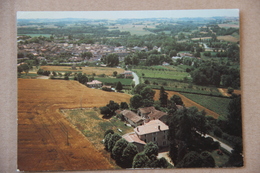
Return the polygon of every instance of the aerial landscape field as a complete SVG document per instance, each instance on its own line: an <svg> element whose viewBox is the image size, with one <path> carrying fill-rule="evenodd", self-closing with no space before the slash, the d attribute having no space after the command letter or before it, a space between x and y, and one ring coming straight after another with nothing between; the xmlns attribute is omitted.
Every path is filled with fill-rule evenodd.
<svg viewBox="0 0 260 173"><path fill-rule="evenodd" d="M19 171L105 170L135 168L196 168L243 167L241 97L242 90L240 83L240 52L239 21L238 10L225 10L221 12L217 10L192 10L185 13L174 11L164 11L153 13L148 17L142 17L141 11L126 12L110 12L113 17L105 16L101 17L103 12L86 12L87 18L78 16L76 12L64 12L64 18L54 18L60 12L18 12L17 23L17 63L18 97L18 167ZM32 14L39 17L34 19Z"/></svg>

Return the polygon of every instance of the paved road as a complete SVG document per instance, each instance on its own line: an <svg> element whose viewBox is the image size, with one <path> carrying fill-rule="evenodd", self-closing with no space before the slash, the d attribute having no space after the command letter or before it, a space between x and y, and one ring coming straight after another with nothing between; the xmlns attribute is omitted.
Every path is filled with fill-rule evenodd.
<svg viewBox="0 0 260 173"><path fill-rule="evenodd" d="M174 166L174 163L172 163L171 159L168 155L169 152L168 151L166 152L162 152L158 153L157 159L158 157L158 159L164 157L170 164Z"/></svg>
<svg viewBox="0 0 260 173"><path fill-rule="evenodd" d="M140 83L139 78L135 72L132 72L134 78L133 81L135 82L135 86L139 84Z"/></svg>
<svg viewBox="0 0 260 173"><path fill-rule="evenodd" d="M214 140L212 141L216 141L219 142L221 147L225 149L229 152L231 153L233 149L233 148L224 143L213 137L207 134L203 135L197 131L196 132L202 136L204 136L206 139L206 137L210 137Z"/></svg>
<svg viewBox="0 0 260 173"><path fill-rule="evenodd" d="M225 149L229 152L231 153L233 149L233 148L222 142L211 136L207 134L206 133L205 137L210 137L215 141L219 142L221 147Z"/></svg>

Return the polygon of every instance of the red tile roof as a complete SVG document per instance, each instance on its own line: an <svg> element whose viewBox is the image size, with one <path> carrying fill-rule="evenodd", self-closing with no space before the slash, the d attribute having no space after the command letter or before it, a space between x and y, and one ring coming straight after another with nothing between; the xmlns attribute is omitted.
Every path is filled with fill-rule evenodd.
<svg viewBox="0 0 260 173"><path fill-rule="evenodd" d="M137 122L142 121L142 118L135 113L129 110L124 110L120 113L123 115L127 118L134 122L135 123L139 123Z"/></svg>
<svg viewBox="0 0 260 173"><path fill-rule="evenodd" d="M168 126L161 121L159 120L152 120L147 123L143 125L136 127L134 130L137 135L142 135L146 134L153 133L161 131L169 130Z"/></svg>
<svg viewBox="0 0 260 173"><path fill-rule="evenodd" d="M155 107L152 106L150 107L139 108L139 111L143 114L149 113L156 110Z"/></svg>
<svg viewBox="0 0 260 173"><path fill-rule="evenodd" d="M138 137L135 132L130 132L132 133L128 133L122 136L123 138L129 142L133 143L134 142L145 145L146 143L138 138Z"/></svg>

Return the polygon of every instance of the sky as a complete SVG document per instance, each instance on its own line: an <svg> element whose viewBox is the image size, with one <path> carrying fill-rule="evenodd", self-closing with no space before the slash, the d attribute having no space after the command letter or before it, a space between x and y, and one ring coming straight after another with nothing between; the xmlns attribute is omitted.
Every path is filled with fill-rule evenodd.
<svg viewBox="0 0 260 173"><path fill-rule="evenodd" d="M50 19L73 18L96 19L108 19L115 20L121 18L121 19L126 18L180 18L189 17L187 18L200 17L207 17L222 16L235 17L239 17L239 10L237 9L213 9L209 10L163 10L151 11L153 10L145 11L18 11L17 14L17 19L46 19L46 18Z"/></svg>

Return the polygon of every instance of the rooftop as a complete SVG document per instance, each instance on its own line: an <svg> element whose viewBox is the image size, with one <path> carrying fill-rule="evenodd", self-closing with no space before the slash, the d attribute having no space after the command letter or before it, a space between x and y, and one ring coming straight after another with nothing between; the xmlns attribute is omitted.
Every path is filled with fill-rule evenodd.
<svg viewBox="0 0 260 173"><path fill-rule="evenodd" d="M125 140L131 143L135 142L141 144L145 145L146 143L138 138L138 137L135 132L130 132L132 133L128 133L122 136Z"/></svg>
<svg viewBox="0 0 260 173"><path fill-rule="evenodd" d="M161 121L159 120L152 120L147 123L146 123L143 125L136 127L134 130L137 135L142 135L146 134L153 133L161 131L169 130L168 126Z"/></svg>
<svg viewBox="0 0 260 173"><path fill-rule="evenodd" d="M124 110L120 113L132 121L136 123L143 120L142 119L142 118L135 113L129 110Z"/></svg>
<svg viewBox="0 0 260 173"><path fill-rule="evenodd" d="M87 84L101 84L103 83L97 80L93 80L92 82L87 82Z"/></svg>

